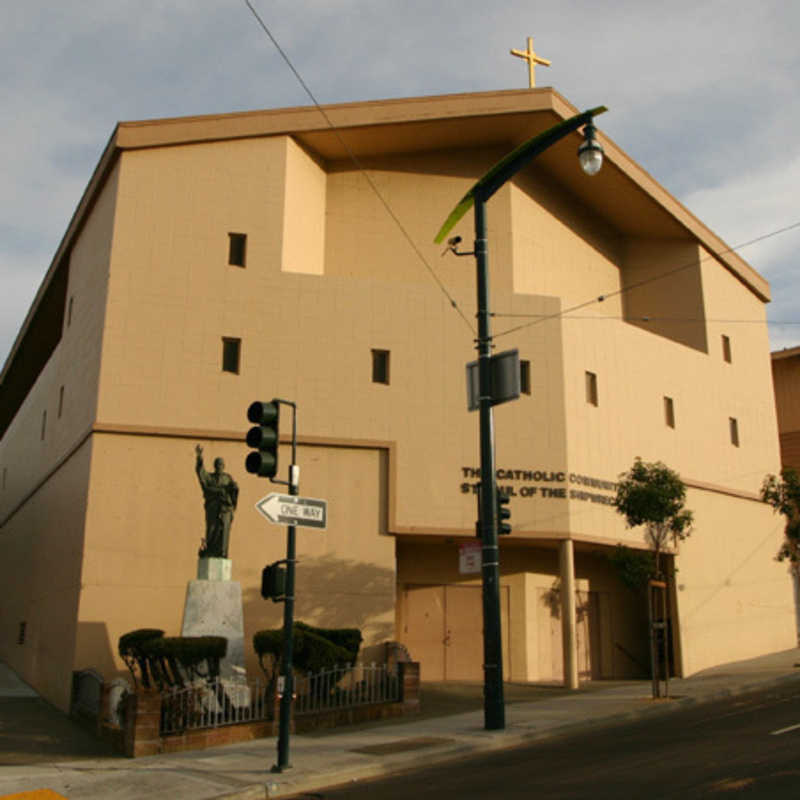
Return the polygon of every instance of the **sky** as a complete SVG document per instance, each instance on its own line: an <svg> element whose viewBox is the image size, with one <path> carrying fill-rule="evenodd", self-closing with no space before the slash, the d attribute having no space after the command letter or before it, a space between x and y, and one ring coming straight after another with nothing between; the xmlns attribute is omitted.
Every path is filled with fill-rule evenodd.
<svg viewBox="0 0 800 800"><path fill-rule="evenodd" d="M552 86L580 109L606 104L610 111L598 119L598 127L732 247L767 236L737 251L772 285L773 302L767 307L771 349L800 345L800 271L795 254L800 248L800 47L800 3L795 0L548 0L430 0L250 0L318 101L328 103L527 87L527 66L508 50L526 48L526 36L534 36L535 51L553 65L536 69L537 86ZM0 143L0 364L4 363L35 294L117 121L309 105L309 98L243 0L27 0L23 3L0 0Z"/></svg>

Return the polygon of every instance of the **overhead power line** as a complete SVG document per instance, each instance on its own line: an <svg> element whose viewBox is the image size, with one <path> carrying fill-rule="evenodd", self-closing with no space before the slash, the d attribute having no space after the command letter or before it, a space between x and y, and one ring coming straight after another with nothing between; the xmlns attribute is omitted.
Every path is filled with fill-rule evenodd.
<svg viewBox="0 0 800 800"><path fill-rule="evenodd" d="M668 277L686 269L694 267L703 262L714 259L726 254L735 252L746 247L800 227L800 220L791 224L754 238L738 245L724 249L668 270L660 274L596 296L590 299L561 311L546 315L530 315L538 318L493 335L498 338L546 321L563 318L571 313L622 294ZM498 313L494 316L512 316ZM776 322L771 324L793 324Z"/></svg>
<svg viewBox="0 0 800 800"><path fill-rule="evenodd" d="M386 199L380 191L358 158L341 135L339 130L334 124L309 87L249 0L244 1L263 30L277 50L329 127L334 134L352 162L363 176L378 199L414 252L429 273L451 305L457 312L474 335L476 330L434 270Z"/></svg>

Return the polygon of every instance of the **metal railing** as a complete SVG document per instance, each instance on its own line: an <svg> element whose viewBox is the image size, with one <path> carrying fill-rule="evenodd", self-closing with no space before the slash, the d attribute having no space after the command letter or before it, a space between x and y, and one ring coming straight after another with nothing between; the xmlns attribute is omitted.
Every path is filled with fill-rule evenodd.
<svg viewBox="0 0 800 800"><path fill-rule="evenodd" d="M371 704L397 702L401 699L400 692L400 682L396 667L387 668L385 664L373 665L362 665L337 667L312 675L302 676L295 679L295 692L294 711L295 715L342 709Z"/></svg>
<svg viewBox="0 0 800 800"><path fill-rule="evenodd" d="M160 731L161 735L249 722L273 720L276 700L274 690L264 680L240 681L217 678L210 682L204 682L181 688L173 688L162 693ZM396 666L370 664L338 667L311 675L295 675L293 714L299 715L346 709L371 704L397 702L401 699L400 681Z"/></svg>

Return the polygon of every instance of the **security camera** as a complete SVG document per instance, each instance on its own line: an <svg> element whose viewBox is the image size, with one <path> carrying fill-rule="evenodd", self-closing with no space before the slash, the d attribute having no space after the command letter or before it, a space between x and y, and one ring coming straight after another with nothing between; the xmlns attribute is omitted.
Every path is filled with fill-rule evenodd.
<svg viewBox="0 0 800 800"><path fill-rule="evenodd" d="M455 247L459 244L460 244L462 240L462 236L455 236L448 239L448 244L451 248Z"/></svg>

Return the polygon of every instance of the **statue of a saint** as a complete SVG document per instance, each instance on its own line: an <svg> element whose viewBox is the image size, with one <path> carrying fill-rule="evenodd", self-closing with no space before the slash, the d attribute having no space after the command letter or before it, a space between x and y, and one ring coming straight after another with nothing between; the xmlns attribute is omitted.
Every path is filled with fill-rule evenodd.
<svg viewBox="0 0 800 800"><path fill-rule="evenodd" d="M232 477L224 471L224 460L218 457L214 461L214 473L208 473L203 466L203 448L198 444L195 449L196 453L196 472L204 495L206 523L206 535L199 553L199 557L227 558L231 523L237 505L239 489Z"/></svg>

